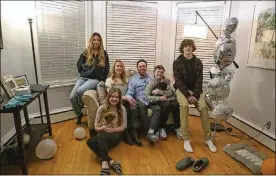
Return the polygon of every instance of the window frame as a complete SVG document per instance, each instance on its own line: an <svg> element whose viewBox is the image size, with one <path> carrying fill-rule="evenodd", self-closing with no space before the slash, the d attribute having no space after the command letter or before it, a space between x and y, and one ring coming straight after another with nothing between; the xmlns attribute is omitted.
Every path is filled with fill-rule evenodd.
<svg viewBox="0 0 276 176"><path fill-rule="evenodd" d="M33 34L35 46L34 45L35 50L36 62L38 79L38 83L43 84L45 84L42 79L41 59L39 47L39 36L38 31L39 33L38 26L38 21L37 16L40 12L40 9L38 9L36 3L40 3L38 2L34 2L34 8L35 12L33 22ZM85 10L84 14L85 20L84 18L85 26L85 47L87 47L88 41L90 37L90 34L89 34L93 27L93 22L94 21L90 20L93 16L93 12L92 9L93 5L92 2L88 1L84 1L84 10ZM54 88L71 86L75 85L75 83L77 80L79 76L77 75L75 79L70 79L70 81L58 81L50 83L49 84L50 87L48 88ZM75 63L71 63L75 65L77 64L78 56ZM75 69L77 70L77 65ZM78 53L79 55L82 53Z"/></svg>

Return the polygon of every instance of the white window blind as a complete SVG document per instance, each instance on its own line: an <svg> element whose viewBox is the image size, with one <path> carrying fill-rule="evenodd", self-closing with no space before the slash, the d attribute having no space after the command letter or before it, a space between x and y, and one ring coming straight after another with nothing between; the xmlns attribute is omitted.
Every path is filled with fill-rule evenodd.
<svg viewBox="0 0 276 176"><path fill-rule="evenodd" d="M106 25L107 36L106 39L107 47L107 51L109 55L110 61L111 66L116 59L122 59L127 69L137 69L136 64L138 60L143 59L147 61L148 66L148 70L153 70L155 65L156 47L157 20L157 10L156 5L148 3L142 2L112 2L108 1L106 5L107 16Z"/></svg>
<svg viewBox="0 0 276 176"><path fill-rule="evenodd" d="M200 2L196 3L185 3L184 1L185 5L183 6L179 6L178 8L176 33L175 48L175 59L180 55L179 48L181 43L184 38L183 36L184 24L195 24L196 16L196 10L198 12L215 33L218 38L221 34L221 30L223 17L224 7L224 3L205 2L201 4ZM217 40L210 30L208 28L207 39L185 38L194 40L195 44L197 48L194 54L202 61L203 65L203 82L205 83L210 80L209 71L212 66L215 66L213 54L215 44ZM205 25L205 24L198 15L197 20L197 24L201 25Z"/></svg>
<svg viewBox="0 0 276 176"><path fill-rule="evenodd" d="M52 85L60 85L68 83L75 82L75 81L79 75L77 71L76 63L81 53L85 48L86 44L85 33L86 28L85 21L85 1L37 1L36 3L38 36L40 63L41 70L42 82Z"/></svg>

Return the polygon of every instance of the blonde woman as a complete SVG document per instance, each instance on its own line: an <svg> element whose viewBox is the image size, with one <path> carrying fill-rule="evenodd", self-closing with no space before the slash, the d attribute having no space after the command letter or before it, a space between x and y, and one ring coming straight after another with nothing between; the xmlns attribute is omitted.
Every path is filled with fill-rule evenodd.
<svg viewBox="0 0 276 176"><path fill-rule="evenodd" d="M98 133L97 135L87 140L87 144L90 149L98 156L102 159L102 167L100 175L110 175L110 166L114 170L121 176L122 172L120 164L112 159L108 154L108 150L118 145L123 135L123 131L125 130L127 123L126 110L122 103L122 96L121 92L119 88L110 88L105 104L101 105L98 109L95 121L95 129ZM115 115L115 118L112 120L111 125L103 124L102 126L100 122L105 119L103 119L106 113L111 113Z"/></svg>
<svg viewBox="0 0 276 176"><path fill-rule="evenodd" d="M77 62L77 66L80 76L77 81L70 95L70 99L72 106L73 110L77 117L77 124L81 124L81 119L83 115L81 111L83 104L81 98L84 92L88 90L96 89L97 84L101 81L105 81L110 69L108 53L104 49L101 35L98 33L93 33L90 38L88 46L84 52L80 56Z"/></svg>
<svg viewBox="0 0 276 176"><path fill-rule="evenodd" d="M115 60L115 61L112 68L111 77L107 78L105 84L107 88L107 93L113 87L119 88L121 90L123 97L122 95L123 100L125 97L124 95L126 91L127 87L127 82L125 68L123 61L119 60Z"/></svg>
<svg viewBox="0 0 276 176"><path fill-rule="evenodd" d="M130 119L129 118L130 114L130 110L127 105L128 103L128 102L125 96L124 96L126 92L127 88L127 84L126 73L124 64L122 60L117 59L114 63L112 68L111 77L107 78L106 82L105 83L107 90L107 92L109 92L111 88L118 88L120 89L122 93L122 97L123 103L127 111L127 116L128 124L130 123ZM132 145L133 143L130 137L130 135L128 129L126 129L124 133L124 141L129 144Z"/></svg>

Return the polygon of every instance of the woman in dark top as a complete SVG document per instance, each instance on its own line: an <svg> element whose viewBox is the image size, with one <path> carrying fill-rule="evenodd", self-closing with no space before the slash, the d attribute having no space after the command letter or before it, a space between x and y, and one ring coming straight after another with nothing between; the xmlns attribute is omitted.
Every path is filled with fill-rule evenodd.
<svg viewBox="0 0 276 176"><path fill-rule="evenodd" d="M83 104L81 100L81 98L84 92L88 90L96 89L97 85L100 81L105 81L109 72L110 65L109 62L109 58L107 53L104 49L102 39L99 33L93 33L90 38L88 47L87 47L83 53L82 52L77 63L78 71L80 75L70 95L70 99L73 109L73 110L77 117L77 124L81 124L81 119L83 115L81 111Z"/></svg>

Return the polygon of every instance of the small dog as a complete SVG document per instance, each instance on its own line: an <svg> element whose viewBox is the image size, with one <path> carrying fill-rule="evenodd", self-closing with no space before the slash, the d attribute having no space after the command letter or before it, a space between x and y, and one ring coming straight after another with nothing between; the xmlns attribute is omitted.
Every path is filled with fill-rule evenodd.
<svg viewBox="0 0 276 176"><path fill-rule="evenodd" d="M158 82L154 88L153 90L158 89L162 92L163 92L167 89L167 84L164 82ZM158 93L157 96L163 96L163 93L161 94L159 95Z"/></svg>
<svg viewBox="0 0 276 176"><path fill-rule="evenodd" d="M105 112L107 113L103 114L101 118L99 123L99 127L105 126L103 125L109 126L113 128L113 123L112 123L113 121L116 117L116 115L110 112Z"/></svg>

